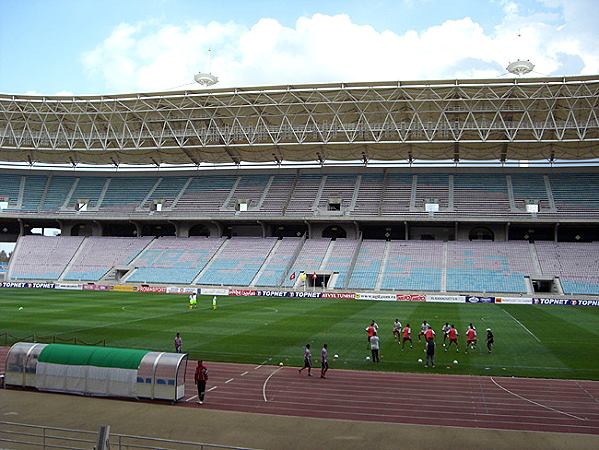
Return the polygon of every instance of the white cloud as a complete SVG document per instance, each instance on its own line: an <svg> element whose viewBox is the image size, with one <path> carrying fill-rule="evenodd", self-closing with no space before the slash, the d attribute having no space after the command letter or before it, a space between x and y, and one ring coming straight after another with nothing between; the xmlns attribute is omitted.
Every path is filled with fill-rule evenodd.
<svg viewBox="0 0 599 450"><path fill-rule="evenodd" d="M101 43L81 58L90 76L102 79L108 91L138 91L161 90L193 83L193 74L208 69L208 47L213 49L211 71L221 79L218 87L317 82L455 78L462 77L496 77L502 74L506 65L516 59L531 59L536 65L536 71L543 74L565 74L564 55L581 59L584 73L599 72L599 54L594 27L581 33L576 26L577 20L589 24L580 5L590 0L544 0L547 8L559 8L523 17L516 1L502 0L505 17L494 29L487 31L479 24L468 17L457 20L449 20L421 31L409 30L401 34L390 31L379 31L368 25L357 25L346 15L331 16L319 14L298 19L293 27L286 27L274 19L263 18L249 28L235 23L189 24L185 26L163 25L157 23L121 24Z"/></svg>

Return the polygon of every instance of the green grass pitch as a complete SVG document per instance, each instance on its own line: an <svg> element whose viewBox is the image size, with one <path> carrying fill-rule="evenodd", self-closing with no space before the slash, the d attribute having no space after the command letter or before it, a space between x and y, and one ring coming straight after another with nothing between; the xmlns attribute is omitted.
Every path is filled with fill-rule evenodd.
<svg viewBox="0 0 599 450"><path fill-rule="evenodd" d="M3 289L0 293L0 344L11 343L34 335L42 342L76 339L86 342L106 341L106 345L174 352L174 335L179 331L183 339L183 348L192 358L241 363L300 365L303 360L303 345L311 343L316 367L322 343L328 343L332 369L344 369L525 376L560 378L599 379L599 308L558 306L410 303L338 300L241 297L220 297L216 311L211 310L211 298L198 297L198 309L188 311L186 296L132 293ZM441 344L437 346L437 367L425 369L417 360L424 357L423 346L416 338L422 320L430 321L436 331L439 344L442 324L446 321L455 324L460 333L461 353L444 352ZM376 366L365 359L369 354L365 328L373 318L380 326L382 362ZM395 318L412 326L415 348L403 352L392 336L392 324ZM479 332L479 347L468 354L464 353L464 333L469 322L473 322ZM492 327L495 337L495 349L490 355L484 345L486 327ZM333 361L333 354L339 354L339 359Z"/></svg>

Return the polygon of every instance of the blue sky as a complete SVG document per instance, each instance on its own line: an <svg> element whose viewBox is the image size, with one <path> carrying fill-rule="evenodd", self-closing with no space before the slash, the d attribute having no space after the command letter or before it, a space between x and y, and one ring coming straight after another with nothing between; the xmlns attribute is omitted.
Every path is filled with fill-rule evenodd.
<svg viewBox="0 0 599 450"><path fill-rule="evenodd" d="M208 47L213 50L209 69L221 79L217 87L289 83L441 78L495 77L504 75L506 64L516 59L530 59L536 64L535 75L599 74L599 0L424 0L216 1L164 0L46 1L0 0L0 92L22 94L89 94L165 90L177 87L193 88L193 74L200 70L208 70Z"/></svg>

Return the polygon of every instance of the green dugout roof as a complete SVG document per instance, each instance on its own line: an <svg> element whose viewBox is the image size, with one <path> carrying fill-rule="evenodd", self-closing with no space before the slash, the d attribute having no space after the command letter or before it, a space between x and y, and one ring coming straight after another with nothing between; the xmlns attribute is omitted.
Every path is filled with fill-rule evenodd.
<svg viewBox="0 0 599 450"><path fill-rule="evenodd" d="M106 367L137 370L142 359L150 351L144 350L126 349L63 344L49 344L44 348L39 356L38 361L44 363L67 365Z"/></svg>

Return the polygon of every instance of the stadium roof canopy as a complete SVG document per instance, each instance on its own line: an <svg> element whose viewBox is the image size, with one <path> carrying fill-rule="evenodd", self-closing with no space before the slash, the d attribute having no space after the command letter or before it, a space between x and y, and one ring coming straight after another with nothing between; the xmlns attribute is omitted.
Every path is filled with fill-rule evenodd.
<svg viewBox="0 0 599 450"><path fill-rule="evenodd" d="M312 162L370 160L392 161L439 160L507 161L512 160L575 160L599 158L599 75L574 77L355 83L274 86L113 95L60 97L0 95L0 161L54 164L179 164L308 161Z"/></svg>

